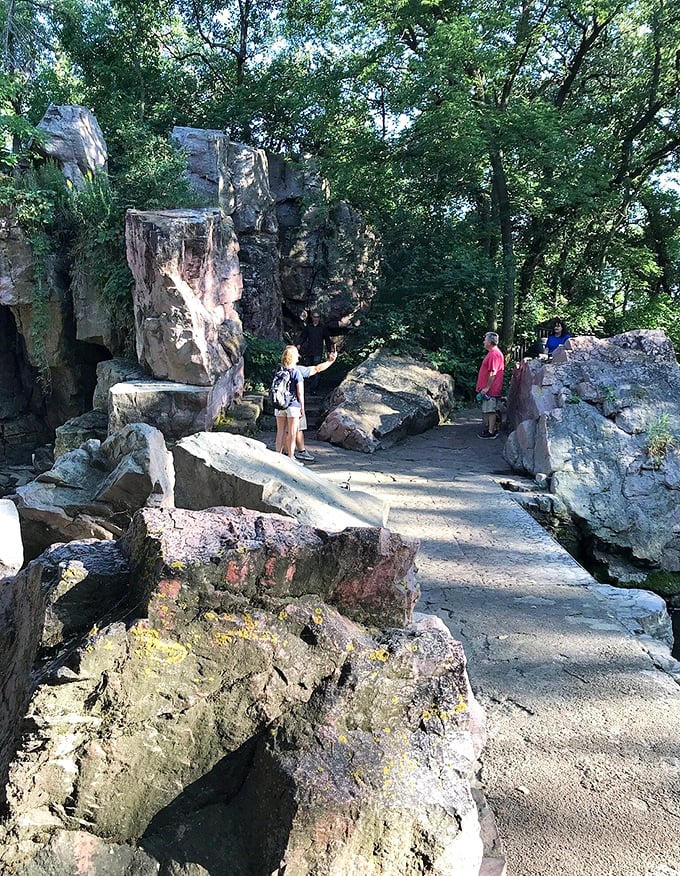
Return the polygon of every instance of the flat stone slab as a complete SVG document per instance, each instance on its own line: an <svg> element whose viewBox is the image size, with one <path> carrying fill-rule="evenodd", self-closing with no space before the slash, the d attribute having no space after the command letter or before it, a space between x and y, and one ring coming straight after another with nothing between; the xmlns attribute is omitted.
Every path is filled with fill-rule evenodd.
<svg viewBox="0 0 680 876"><path fill-rule="evenodd" d="M386 502L365 492L343 489L279 453L272 452L260 441L227 433L202 432L180 440L172 451L175 460L176 486L175 500L177 507L195 510L221 505L246 508L267 513L278 513L295 518L298 522L333 532L352 526L386 526L389 508Z"/></svg>
<svg viewBox="0 0 680 876"><path fill-rule="evenodd" d="M192 434L210 429L225 399L220 396L219 386L198 386L168 381L136 380L115 384L109 388L109 434L116 433L130 423L144 422L154 426L170 441L175 441Z"/></svg>

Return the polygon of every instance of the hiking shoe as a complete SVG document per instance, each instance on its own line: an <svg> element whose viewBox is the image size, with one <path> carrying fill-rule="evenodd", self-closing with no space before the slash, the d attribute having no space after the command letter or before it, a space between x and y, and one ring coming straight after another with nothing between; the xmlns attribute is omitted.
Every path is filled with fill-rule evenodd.
<svg viewBox="0 0 680 876"><path fill-rule="evenodd" d="M482 439L494 439L498 437L498 432L490 433L490 432L486 430L481 433L478 434L478 437Z"/></svg>
<svg viewBox="0 0 680 876"><path fill-rule="evenodd" d="M295 451L295 455L296 459L305 461L306 462L315 462L315 456L310 453L306 450L301 451Z"/></svg>

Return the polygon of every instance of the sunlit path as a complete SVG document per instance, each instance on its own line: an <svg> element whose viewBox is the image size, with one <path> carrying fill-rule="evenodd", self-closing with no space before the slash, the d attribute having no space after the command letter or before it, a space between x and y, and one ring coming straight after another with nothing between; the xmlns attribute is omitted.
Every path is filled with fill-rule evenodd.
<svg viewBox="0 0 680 876"><path fill-rule="evenodd" d="M391 503L390 527L420 540L419 573L423 594L419 609L439 614L465 646L471 680L488 717L489 740L484 759L483 781L506 848L509 876L605 876L678 876L680 870L680 687L666 674L656 669L648 655L589 589L590 576L514 502L493 477L505 470L500 443L475 440L480 421L463 415L458 422L412 439L393 450L368 456L309 442L318 459L315 469L330 478L379 495Z"/></svg>

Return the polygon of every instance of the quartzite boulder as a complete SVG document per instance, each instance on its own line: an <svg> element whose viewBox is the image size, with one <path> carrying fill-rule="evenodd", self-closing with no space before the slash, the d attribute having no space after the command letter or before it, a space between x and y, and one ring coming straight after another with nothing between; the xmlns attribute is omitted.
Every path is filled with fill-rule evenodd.
<svg viewBox="0 0 680 876"><path fill-rule="evenodd" d="M102 441L106 440L108 427L108 417L103 411L92 410L78 417L69 420L55 430L54 454L56 458L69 451L77 449L85 442L93 438Z"/></svg>
<svg viewBox="0 0 680 876"><path fill-rule="evenodd" d="M23 564L23 546L19 518L16 507L10 499L0 499L0 579L16 574Z"/></svg>
<svg viewBox="0 0 680 876"><path fill-rule="evenodd" d="M0 582L0 788L4 788L9 760L13 752L30 691L35 686L34 661L40 644L50 648L61 645L73 635L82 633L107 620L107 613L124 602L129 589L129 563L127 557L111 542L92 540L52 546L37 560L30 563L13 578Z"/></svg>
<svg viewBox="0 0 680 876"><path fill-rule="evenodd" d="M90 110L81 106L64 105L60 106L51 104L42 119L38 124L38 128L46 134L46 139L38 148L47 156L58 163L64 175L77 188L83 188L87 176L107 169L107 149L103 134L97 120Z"/></svg>
<svg viewBox="0 0 680 876"><path fill-rule="evenodd" d="M584 337L572 339L557 351L550 365L535 360L524 361L514 374L509 400L509 419L515 427L506 444L504 454L513 467L549 477L551 489L596 540L620 550L643 566L680 572L680 456L677 451L680 432L680 372L670 340L660 331L633 331L607 339ZM655 428L665 432L669 441L659 459L649 450Z"/></svg>
<svg viewBox="0 0 680 876"><path fill-rule="evenodd" d="M370 452L389 447L411 434L423 432L445 420L453 408L454 383L450 376L441 373L414 359L391 355L384 351L378 351L350 372L330 398L331 409L318 430L317 438L355 450Z"/></svg>
<svg viewBox="0 0 680 876"><path fill-rule="evenodd" d="M222 385L226 404L241 392L243 384L243 336L235 302L241 297L242 285L238 256L238 245L230 219L223 217L218 209L202 210L128 211L126 218L127 257L135 282L133 294L138 359L156 378L203 386Z"/></svg>
<svg viewBox="0 0 680 876"><path fill-rule="evenodd" d="M145 379L138 381L132 380L115 384L109 389L109 406L108 425L109 433L113 434L133 423L143 422L152 424L171 442L210 428L222 409L223 399L220 386L203 386Z"/></svg>
<svg viewBox="0 0 680 876"><path fill-rule="evenodd" d="M87 538L112 539L121 534L135 510L148 503L170 506L174 504L174 469L161 432L147 424L135 423L101 443L95 439L85 442L81 448L60 456L51 470L40 475L31 483L17 489L17 501L27 555L33 557L55 542Z"/></svg>
<svg viewBox="0 0 680 876"><path fill-rule="evenodd" d="M275 872L398 876L419 869L425 859L434 876L478 876L483 846L469 784L475 765L475 723L462 650L442 628L428 624L407 625L409 597L397 585L413 555L412 547L393 535L386 553L383 532L361 529L329 536L280 517L224 508L198 512L148 508L137 515L128 537L110 547L131 559L131 602L145 618L131 624L116 623L92 635L74 655L62 683L40 685L28 709L31 731L11 768L8 795L10 814L0 834L0 861L7 870L32 876L29 859L55 867L74 860L62 831L74 829L73 848L92 849L89 874L109 876L99 839L89 845L82 826L110 843L111 859L128 861L120 845L141 846L168 873L208 873L218 876L254 876ZM381 616L397 627L367 629L322 601L314 587L320 585L329 598L376 623ZM392 573L366 576L364 585L355 586L360 576L379 567ZM389 577L396 586L383 589Z"/></svg>
<svg viewBox="0 0 680 876"><path fill-rule="evenodd" d="M364 492L343 490L279 453L268 450L262 442L242 436L220 433L200 432L177 443L173 449L177 482L176 507L198 510L213 505L240 506L262 512L282 513L300 522L329 531L337 531L349 526L386 526L389 508L385 502Z"/></svg>
<svg viewBox="0 0 680 876"><path fill-rule="evenodd" d="M200 594L207 586L210 597L226 587L235 589L242 597L255 602L263 595L274 597L316 595L354 619L365 623L402 626L409 621L419 592L414 579L413 566L417 544L385 529L376 527L348 528L331 534L277 515L262 514L242 508L217 507L201 512L172 509L143 509L136 517L126 539L127 550L134 556L137 566L135 587L143 588L161 566L171 572L175 568L178 581L186 579L192 589ZM192 568L200 569L196 579ZM206 567L211 573L206 579Z"/></svg>
<svg viewBox="0 0 680 876"><path fill-rule="evenodd" d="M120 382L147 380L148 376L137 362L130 360L118 358L112 358L98 363L96 370L97 380L94 392L92 405L94 410L100 411L108 415L109 411L109 389ZM145 421L141 419L136 421Z"/></svg>

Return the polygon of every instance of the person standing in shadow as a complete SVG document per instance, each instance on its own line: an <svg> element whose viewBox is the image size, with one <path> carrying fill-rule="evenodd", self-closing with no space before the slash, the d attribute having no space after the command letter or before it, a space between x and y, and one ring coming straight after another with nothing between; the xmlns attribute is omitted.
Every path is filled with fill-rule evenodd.
<svg viewBox="0 0 680 876"><path fill-rule="evenodd" d="M315 309L310 313L310 319L302 333L300 340L300 349L304 356L305 363L310 366L320 365L324 358L324 348L329 357L334 348L333 342L329 331L322 323L319 311ZM318 386L318 373L315 373L309 382L308 388L310 392L314 392Z"/></svg>

